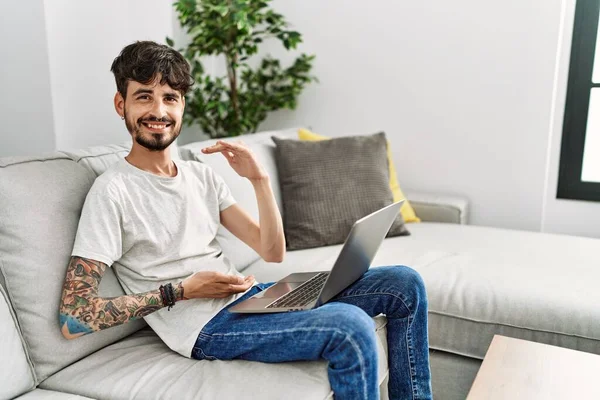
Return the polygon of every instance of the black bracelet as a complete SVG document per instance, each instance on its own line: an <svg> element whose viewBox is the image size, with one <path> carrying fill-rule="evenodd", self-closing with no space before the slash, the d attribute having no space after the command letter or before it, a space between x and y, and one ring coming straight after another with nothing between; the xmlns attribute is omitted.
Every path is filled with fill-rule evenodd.
<svg viewBox="0 0 600 400"><path fill-rule="evenodd" d="M169 303L168 311L169 310L170 310L173 305L174 307L175 303L175 299L174 290L171 283L168 283L165 288L166 289L167 299Z"/></svg>
<svg viewBox="0 0 600 400"><path fill-rule="evenodd" d="M175 295L173 287L171 283L167 283L169 284L159 286L160 291L164 306L168 306L169 311L175 304Z"/></svg>
<svg viewBox="0 0 600 400"><path fill-rule="evenodd" d="M174 289L171 283L168 283L167 285L168 287L169 299L171 303L171 305L169 308L175 305L176 300L175 293Z"/></svg>

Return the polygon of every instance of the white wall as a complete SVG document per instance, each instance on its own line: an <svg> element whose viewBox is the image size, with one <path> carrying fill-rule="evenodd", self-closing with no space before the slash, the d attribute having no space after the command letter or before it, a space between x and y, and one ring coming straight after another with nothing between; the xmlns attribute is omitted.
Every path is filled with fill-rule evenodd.
<svg viewBox="0 0 600 400"><path fill-rule="evenodd" d="M317 54L314 72L321 81L304 91L297 110L274 113L260 129L307 125L317 132L334 136L385 130L390 139L402 187L409 193L413 190L453 193L468 196L472 205L471 223L485 225L600 237L600 203L555 199L574 5L574 0L510 0L495 3L472 0L416 2L381 0L376 3L354 0L306 0L302 2L274 0L274 8L285 15L304 36L300 51ZM10 117L1 131L0 155L22 154L124 141L129 137L124 125L112 108L112 99L116 89L109 65L124 45L141 38L162 41L166 35L183 38L169 0L145 0L78 2L63 0L30 1L26 7L18 1L0 3L3 71L1 85L10 96L2 97L2 110ZM294 55L272 45L266 50L288 62ZM204 138L193 129L181 134L185 142ZM206 66L218 72L218 62Z"/></svg>
<svg viewBox="0 0 600 400"><path fill-rule="evenodd" d="M545 192L544 215L542 230L547 232L562 233L595 237L600 237L600 202L592 202L556 199L556 192L558 180L561 141L568 76L575 5L575 0L565 0L563 6L561 41L558 53L558 66L555 78L556 82L556 92L554 98L554 114L551 120L551 145L548 153L549 163L547 185Z"/></svg>
<svg viewBox="0 0 600 400"><path fill-rule="evenodd" d="M184 125L180 135L177 140L179 146L194 142L210 139L209 135L202 132L201 127L197 124L190 126ZM173 33L172 38L174 41L174 48L181 49L186 47L190 40L184 28L179 23L177 12L173 9L172 17L173 25ZM200 59L206 73L213 74L215 73L215 67L217 56L206 56Z"/></svg>
<svg viewBox="0 0 600 400"><path fill-rule="evenodd" d="M22 1L16 0L0 2L0 61L2 65L2 72L0 76L0 85L2 92L0 99L1 126L0 131L0 157L11 155L31 155L53 151L55 145L49 72L48 71L48 56L46 48L43 2L39 0Z"/></svg>
<svg viewBox="0 0 600 400"><path fill-rule="evenodd" d="M554 77L561 19L561 0L513 0L490 2L475 0L417 2L413 1L381 0L377 3L355 0L339 0L294 2L277 0L272 5L285 15L304 36L300 51L317 54L314 72L321 81L304 92L296 112L281 111L269 118L262 128L302 125L311 125L316 132L332 135L386 131L391 142L401 185L408 192L415 190L454 193L468 196L472 205L471 223L475 224L533 230L541 230L552 106ZM271 50L276 56L285 51Z"/></svg>
<svg viewBox="0 0 600 400"><path fill-rule="evenodd" d="M123 47L137 40L153 40L165 44L165 37L173 34L172 2L163 0L113 0L91 1L45 0L45 15L52 87L53 105L57 149L67 149L128 141L129 136L124 123L114 110L113 101L116 87L110 66Z"/></svg>

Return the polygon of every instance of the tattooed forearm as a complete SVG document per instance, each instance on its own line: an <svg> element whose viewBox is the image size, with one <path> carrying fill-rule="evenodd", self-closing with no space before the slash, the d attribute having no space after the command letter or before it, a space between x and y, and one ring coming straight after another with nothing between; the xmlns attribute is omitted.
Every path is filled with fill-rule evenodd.
<svg viewBox="0 0 600 400"><path fill-rule="evenodd" d="M158 289L150 292L132 295L128 295L112 298L104 298L98 297L98 285L108 265L96 261L73 256L67 270L67 276L64 284L60 308L60 324L63 335L67 338L75 338L86 334L122 324L132 320L141 318L156 311L164 306ZM177 299L181 298L179 286L176 290Z"/></svg>

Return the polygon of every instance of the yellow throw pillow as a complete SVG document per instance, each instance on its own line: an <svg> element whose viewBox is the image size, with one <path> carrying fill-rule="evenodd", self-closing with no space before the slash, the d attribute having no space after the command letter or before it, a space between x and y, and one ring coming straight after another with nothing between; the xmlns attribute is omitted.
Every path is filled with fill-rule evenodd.
<svg viewBox="0 0 600 400"><path fill-rule="evenodd" d="M388 140L387 153L389 169L389 177L390 175L389 183L393 196L393 201L395 202L405 198L405 197L401 190L399 185L395 168L392 160L391 149ZM401 208L401 213L403 218L406 223L413 222L419 222L421 221L416 215L414 210L407 199ZM299 129L298 134L299 139L305 141L317 141L330 139L328 137L316 134L306 129Z"/></svg>

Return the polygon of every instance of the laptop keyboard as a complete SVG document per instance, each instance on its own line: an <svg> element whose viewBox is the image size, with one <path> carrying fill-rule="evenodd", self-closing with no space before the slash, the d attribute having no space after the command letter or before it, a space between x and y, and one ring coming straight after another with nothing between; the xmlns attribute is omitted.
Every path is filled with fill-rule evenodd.
<svg viewBox="0 0 600 400"><path fill-rule="evenodd" d="M317 298L330 273L323 272L316 275L298 287L278 299L265 308L275 308L300 307L309 304Z"/></svg>

